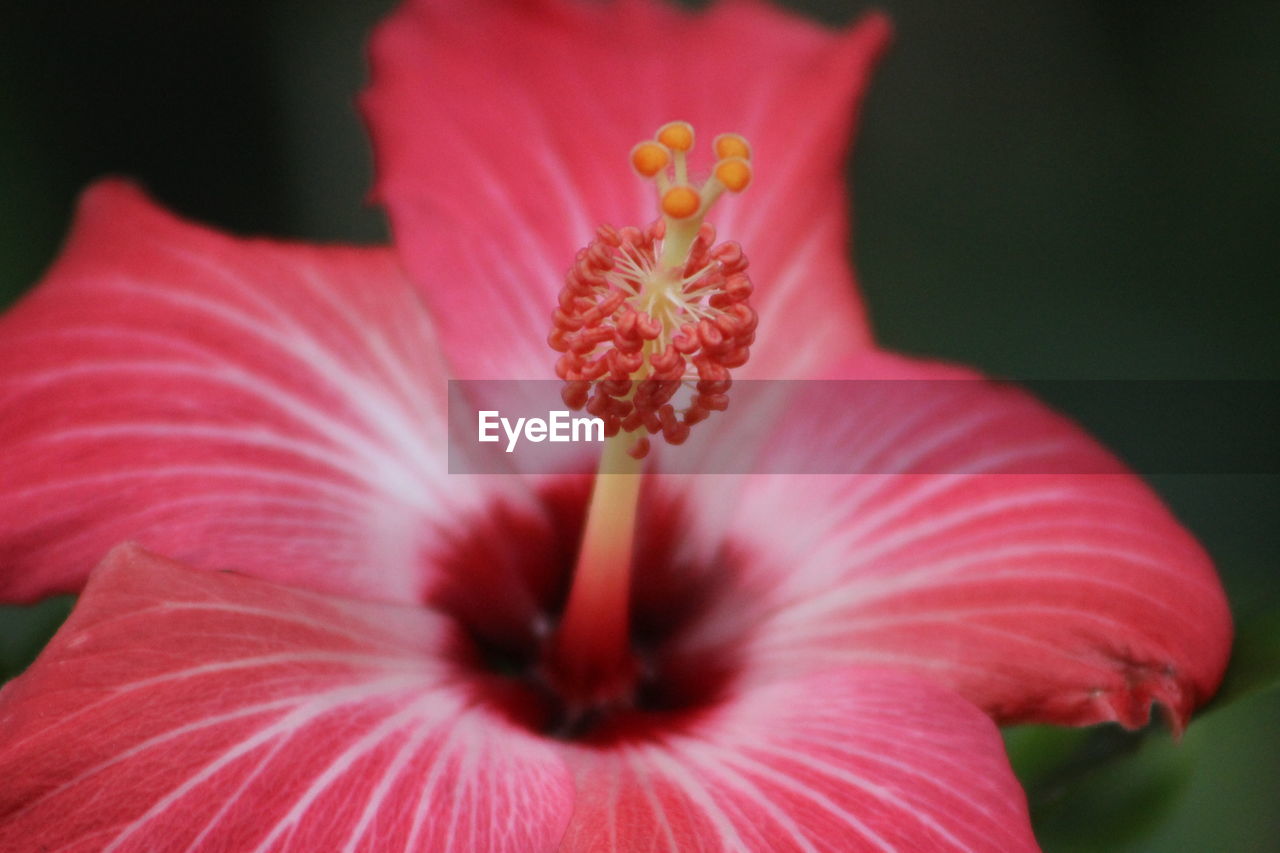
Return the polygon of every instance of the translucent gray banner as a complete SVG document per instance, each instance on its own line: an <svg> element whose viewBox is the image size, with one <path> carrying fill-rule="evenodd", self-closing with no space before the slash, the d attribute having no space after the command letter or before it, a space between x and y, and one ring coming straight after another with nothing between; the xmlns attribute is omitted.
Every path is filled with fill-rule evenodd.
<svg viewBox="0 0 1280 853"><path fill-rule="evenodd" d="M1259 380L1045 380L1011 383L974 379L942 380L745 380L732 383L728 408L695 425L683 445L670 446L654 435L648 464L655 473L706 474L1107 474L1129 469L1146 474L1280 474L1280 382ZM603 446L603 425L564 404L560 380L454 380L449 386L449 472L458 474L551 473L592 470ZM677 413L688 404L695 389L683 386L670 400Z"/></svg>

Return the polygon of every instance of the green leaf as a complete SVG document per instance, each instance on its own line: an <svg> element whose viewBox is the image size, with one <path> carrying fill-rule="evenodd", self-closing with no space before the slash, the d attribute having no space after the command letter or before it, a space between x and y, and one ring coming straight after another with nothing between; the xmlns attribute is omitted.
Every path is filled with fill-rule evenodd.
<svg viewBox="0 0 1280 853"><path fill-rule="evenodd" d="M1280 718L1280 687L1258 688L1216 706L1194 719L1180 744L1158 724L1134 733L1109 725L1077 730L1035 726L1014 728L1005 733L1011 760L1026 789L1037 838L1046 853L1169 853L1274 849L1274 838L1280 838L1280 814L1274 808L1275 791L1280 790L1280 745L1275 736L1275 724Z"/></svg>
<svg viewBox="0 0 1280 853"><path fill-rule="evenodd" d="M6 681L20 674L35 658L67 617L75 600L74 596L66 595L49 598L33 605L0 605L0 681Z"/></svg>
<svg viewBox="0 0 1280 853"><path fill-rule="evenodd" d="M1248 623L1237 627L1237 636L1233 645L1231 662L1224 682L1210 707L1217 710L1238 700L1275 687L1280 687L1280 607L1261 616L1252 617Z"/></svg>

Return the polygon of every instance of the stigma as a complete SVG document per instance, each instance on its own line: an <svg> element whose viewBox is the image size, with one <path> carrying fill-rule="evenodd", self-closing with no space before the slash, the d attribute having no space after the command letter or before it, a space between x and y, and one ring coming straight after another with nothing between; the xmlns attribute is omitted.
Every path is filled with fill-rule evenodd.
<svg viewBox="0 0 1280 853"><path fill-rule="evenodd" d="M568 406L603 419L606 436L635 435L628 452L637 459L646 456L652 435L672 444L683 444L693 426L727 407L732 370L746 363L758 321L749 301L753 286L746 273L748 262L737 242L717 243L715 228L705 218L723 194L743 192L752 181L751 145L738 134L722 134L713 141L715 163L704 181L692 181L688 159L696 141L693 127L679 120L662 126L653 138L636 144L629 157L635 174L654 185L658 217L645 226L600 227L591 243L577 253L553 313L549 345L560 354L556 372L566 383L561 395Z"/></svg>

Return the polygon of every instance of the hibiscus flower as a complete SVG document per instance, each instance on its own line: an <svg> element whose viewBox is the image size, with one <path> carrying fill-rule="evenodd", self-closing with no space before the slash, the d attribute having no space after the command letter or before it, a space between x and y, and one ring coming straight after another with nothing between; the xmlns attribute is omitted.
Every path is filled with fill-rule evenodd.
<svg viewBox="0 0 1280 853"><path fill-rule="evenodd" d="M1206 555L1146 488L1075 427L1024 396L958 369L875 351L847 267L842 165L851 119L888 28L878 16L836 33L754 2L724 2L696 14L645 0L608 4L411 1L374 36L374 84L366 103L397 250L311 247L231 238L176 220L122 182L101 183L85 195L69 245L43 283L0 322L0 590L11 600L81 590L73 615L31 669L0 693L0 847L91 850L1035 850L1023 798L1005 760L995 721L1142 724L1158 702L1178 729L1220 681L1232 630L1223 595ZM780 411L763 452L801 457L852 444L884 474L646 477L628 526L624 621L596 620L585 640L621 638L633 668L607 702L585 704L547 672L549 662L591 654L556 642L592 497L590 474L485 477L446 474L446 378L545 378L552 363L548 316L574 254L604 220L644 226L654 216L653 188L625 173L630 146L672 117L745 134L761 172L749 198L724 203L715 224L749 254L761 328L741 378L969 379L943 398L888 394L873 410L824 424L821 440ZM914 474L924 457L949 474Z"/></svg>

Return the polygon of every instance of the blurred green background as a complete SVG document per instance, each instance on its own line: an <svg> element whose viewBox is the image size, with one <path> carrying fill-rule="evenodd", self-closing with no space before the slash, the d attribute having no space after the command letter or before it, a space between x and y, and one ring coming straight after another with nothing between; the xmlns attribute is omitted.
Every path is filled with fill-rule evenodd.
<svg viewBox="0 0 1280 853"><path fill-rule="evenodd" d="M1280 2L1108 2L1104 0L982 0L966 3L883 0L897 26L897 43L878 75L866 108L856 157L857 263L881 342L893 348L975 364L992 373L1022 379L1280 379ZM362 203L370 178L368 150L352 103L364 77L362 41L389 0L231 0L210 4L129 0L7 0L0 7L0 305L34 283L56 252L79 189L105 172L136 176L168 206L232 230L327 240L375 241L386 237L382 216ZM1152 482L1216 557L1233 603L1240 635L1227 685L1176 746L1160 725L1136 734L1109 727L1081 731L1026 727L1007 732L1014 765L1026 784L1039 837L1047 851L1274 851L1280 841L1280 477L1273 475L1157 475ZM37 607L0 609L0 676L11 677L29 662L71 604L63 598ZM1104 411L1055 399L1122 452L1174 441L1162 412ZM1278 437L1233 425L1231 411L1193 411L1206 442L1233 443L1263 471L1277 471ZM830 23L847 22L864 5L814 1L789 4Z"/></svg>

